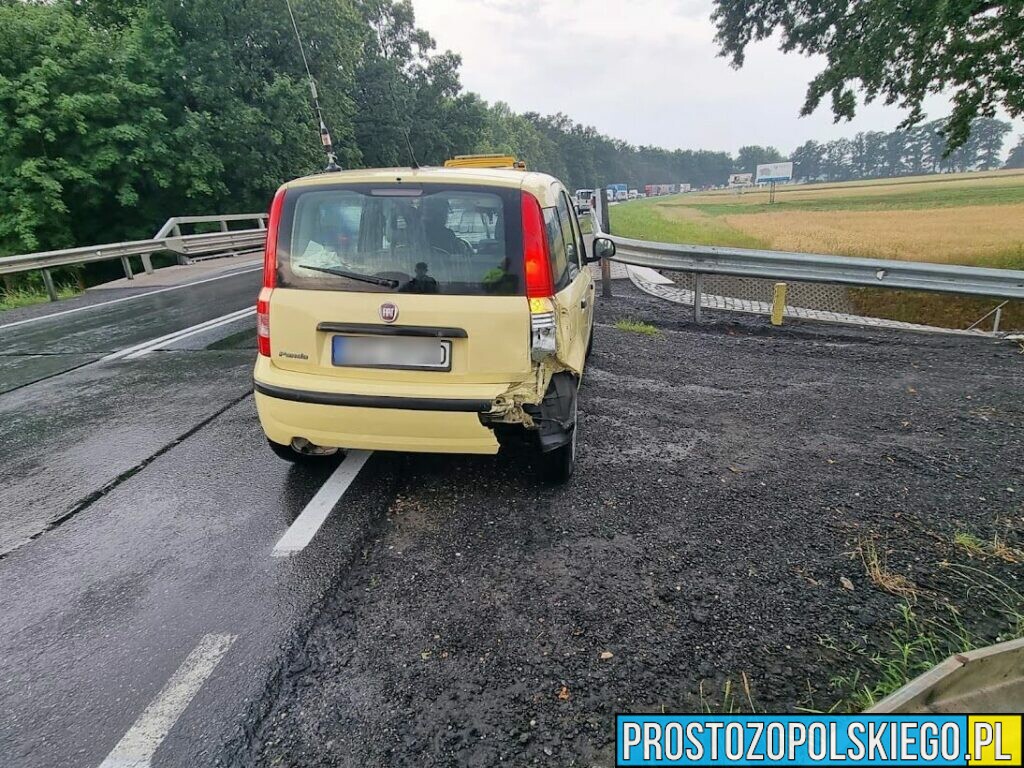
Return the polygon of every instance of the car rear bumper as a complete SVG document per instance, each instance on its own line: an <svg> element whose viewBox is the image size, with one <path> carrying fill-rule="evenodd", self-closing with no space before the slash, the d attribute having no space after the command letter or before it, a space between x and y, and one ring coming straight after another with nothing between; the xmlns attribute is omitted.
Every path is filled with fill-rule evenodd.
<svg viewBox="0 0 1024 768"><path fill-rule="evenodd" d="M384 396L361 394L326 392L286 388L254 381L254 391L271 398L293 402L321 405L415 411L432 411L481 413L489 411L492 406L492 399L480 399L430 398L406 396Z"/></svg>
<svg viewBox="0 0 1024 768"><path fill-rule="evenodd" d="M484 384L388 388L388 394L379 394L381 389L352 381L324 381L325 377L283 371L267 363L258 364L254 381L254 396L260 421L266 435L273 442L286 445L296 438L303 438L319 446L355 449L442 453L495 454L500 446L492 430L481 423L480 414L490 411L496 398L509 388L509 384Z"/></svg>
<svg viewBox="0 0 1024 768"><path fill-rule="evenodd" d="M340 406L279 399L256 391L254 396L261 424L267 437L274 442L286 445L299 436L319 446L353 449L470 454L497 454L499 445L492 431L482 425L477 412L410 410L391 408Z"/></svg>

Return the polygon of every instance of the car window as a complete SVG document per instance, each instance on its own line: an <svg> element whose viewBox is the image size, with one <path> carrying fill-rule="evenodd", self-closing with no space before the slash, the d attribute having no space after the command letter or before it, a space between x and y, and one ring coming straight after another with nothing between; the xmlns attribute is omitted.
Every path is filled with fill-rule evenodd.
<svg viewBox="0 0 1024 768"><path fill-rule="evenodd" d="M571 282L579 272L579 247L576 241L572 225L570 209L567 196L564 191L558 194L557 212L565 243L568 278Z"/></svg>
<svg viewBox="0 0 1024 768"><path fill-rule="evenodd" d="M554 286L556 291L561 290L572 280L569 273L569 264L566 252L566 239L559 218L557 208L545 208L544 215L550 253Z"/></svg>
<svg viewBox="0 0 1024 768"><path fill-rule="evenodd" d="M575 208L570 202L567 197L567 193L562 192L567 204L567 211L570 221L570 226L569 230L572 234L572 238L575 244L576 256L575 264L580 268L583 268L585 257L585 245L579 223Z"/></svg>
<svg viewBox="0 0 1024 768"><path fill-rule="evenodd" d="M485 295L519 295L524 291L518 191L513 189L402 184L301 189L286 194L278 251L279 286L327 290ZM360 275L378 279L378 283L358 279ZM329 270L351 273L348 277Z"/></svg>

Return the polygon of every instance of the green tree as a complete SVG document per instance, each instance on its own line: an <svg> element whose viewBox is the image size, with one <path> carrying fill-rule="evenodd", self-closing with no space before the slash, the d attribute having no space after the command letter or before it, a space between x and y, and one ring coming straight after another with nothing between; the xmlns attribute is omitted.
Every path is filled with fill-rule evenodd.
<svg viewBox="0 0 1024 768"><path fill-rule="evenodd" d="M924 120L923 101L929 94L952 91L954 108L945 133L945 148L952 151L967 142L973 120L978 116L992 117L1000 106L1014 117L1024 115L1024 3L1017 0L750 0L715 0L714 20L721 54L730 58L735 66L742 66L747 45L780 33L782 51L825 57L827 64L809 85L801 115L811 114L827 96L836 120L853 118L857 105L856 88L867 103L879 99L909 111L901 127L910 127Z"/></svg>
<svg viewBox="0 0 1024 768"><path fill-rule="evenodd" d="M162 93L154 83L152 51L164 49L169 30L157 24L145 23L123 30L96 30L64 5L20 4L0 6L0 81L0 200L0 255L68 246L93 240L112 230L115 235L128 234L120 221L138 218L138 208L167 186L178 162L162 105Z"/></svg>
<svg viewBox="0 0 1024 768"><path fill-rule="evenodd" d="M1004 165L1005 169L1013 169L1024 168L1024 134L1022 134L1017 145L1012 148Z"/></svg>
<svg viewBox="0 0 1024 768"><path fill-rule="evenodd" d="M755 173L757 165L781 161L786 159L775 147L764 147L752 145L740 147L733 168L735 173Z"/></svg>
<svg viewBox="0 0 1024 768"><path fill-rule="evenodd" d="M972 129L972 139L976 139L977 156L976 167L980 170L992 170L998 168L1002 162L1002 155L1005 139L1012 129L1012 125L1007 122L989 118L980 118Z"/></svg>
<svg viewBox="0 0 1024 768"><path fill-rule="evenodd" d="M793 152L790 159L794 164L794 173L797 178L807 181L814 181L821 175L823 146L813 141L807 141Z"/></svg>

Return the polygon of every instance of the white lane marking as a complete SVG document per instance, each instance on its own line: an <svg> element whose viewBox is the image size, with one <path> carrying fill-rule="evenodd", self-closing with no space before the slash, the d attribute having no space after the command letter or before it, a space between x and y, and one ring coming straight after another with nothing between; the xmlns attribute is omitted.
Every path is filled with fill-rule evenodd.
<svg viewBox="0 0 1024 768"><path fill-rule="evenodd" d="M170 340L153 341L143 348L124 356L127 361L143 357L155 351L159 348L164 347L191 337L234 322L255 314L255 306L244 310L217 318L213 321L186 329L175 335Z"/></svg>
<svg viewBox="0 0 1024 768"><path fill-rule="evenodd" d="M206 634L171 677L157 696L135 722L101 764L99 768L148 768L157 749L198 691L236 639L238 635L220 634Z"/></svg>
<svg viewBox="0 0 1024 768"><path fill-rule="evenodd" d="M271 556L278 557L291 555L302 551L310 542L340 498L355 479L358 473L373 451L350 450L344 459L321 487L275 546Z"/></svg>
<svg viewBox="0 0 1024 768"><path fill-rule="evenodd" d="M100 362L115 360L124 358L155 349L162 345L168 344L177 340L244 317L255 312L255 307L247 307L171 333L155 339L151 339L109 354L101 358Z"/></svg>
<svg viewBox="0 0 1024 768"><path fill-rule="evenodd" d="M25 319L1 325L0 329L4 329L58 317L100 307L104 307L123 302L190 287L243 274L262 270L262 266L237 271L196 281L158 289L144 293L113 299L109 301L86 305L49 314Z"/></svg>

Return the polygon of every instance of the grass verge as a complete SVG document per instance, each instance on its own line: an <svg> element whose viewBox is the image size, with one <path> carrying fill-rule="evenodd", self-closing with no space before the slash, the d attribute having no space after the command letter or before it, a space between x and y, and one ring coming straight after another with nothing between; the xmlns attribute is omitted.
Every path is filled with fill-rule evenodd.
<svg viewBox="0 0 1024 768"><path fill-rule="evenodd" d="M0 312L24 307L49 301L49 297L45 290L30 288L18 288L0 294ZM64 285L57 288L58 299L65 299L81 294L81 290L73 286Z"/></svg>
<svg viewBox="0 0 1024 768"><path fill-rule="evenodd" d="M966 531L956 532L953 538L954 545L971 557L994 557L1009 563L1024 563L1024 552L1017 548L1009 545L1004 538L997 533L991 541L984 540L972 533Z"/></svg>
<svg viewBox="0 0 1024 768"><path fill-rule="evenodd" d="M970 566L944 563L954 577L969 593L993 606L999 628L994 637L974 631L963 621L960 610L948 602L943 604L938 614L928 617L907 599L895 607L899 618L886 634L882 643L874 647L866 642L854 642L842 646L829 638L819 638L822 647L846 660L852 671L832 677L828 686L837 699L829 711L859 712L872 706L949 657L992 644L1024 637L1024 595L1006 581L992 574Z"/></svg>
<svg viewBox="0 0 1024 768"><path fill-rule="evenodd" d="M871 288L849 288L848 294L857 314L906 322L919 323L941 327L965 329L1002 302L996 299ZM1007 331L1024 329L1024 301L1011 301L1002 310L1000 330ZM991 316L978 326L979 330L990 331L994 320Z"/></svg>
<svg viewBox="0 0 1024 768"><path fill-rule="evenodd" d="M651 337L656 336L660 333L656 327L645 322L624 318L616 321L614 327L619 330L638 334Z"/></svg>
<svg viewBox="0 0 1024 768"><path fill-rule="evenodd" d="M702 245L718 245L749 248L766 247L759 238L744 233L717 217L710 216L686 207L666 206L655 198L613 206L609 209L611 232L624 237L662 242L673 242Z"/></svg>

